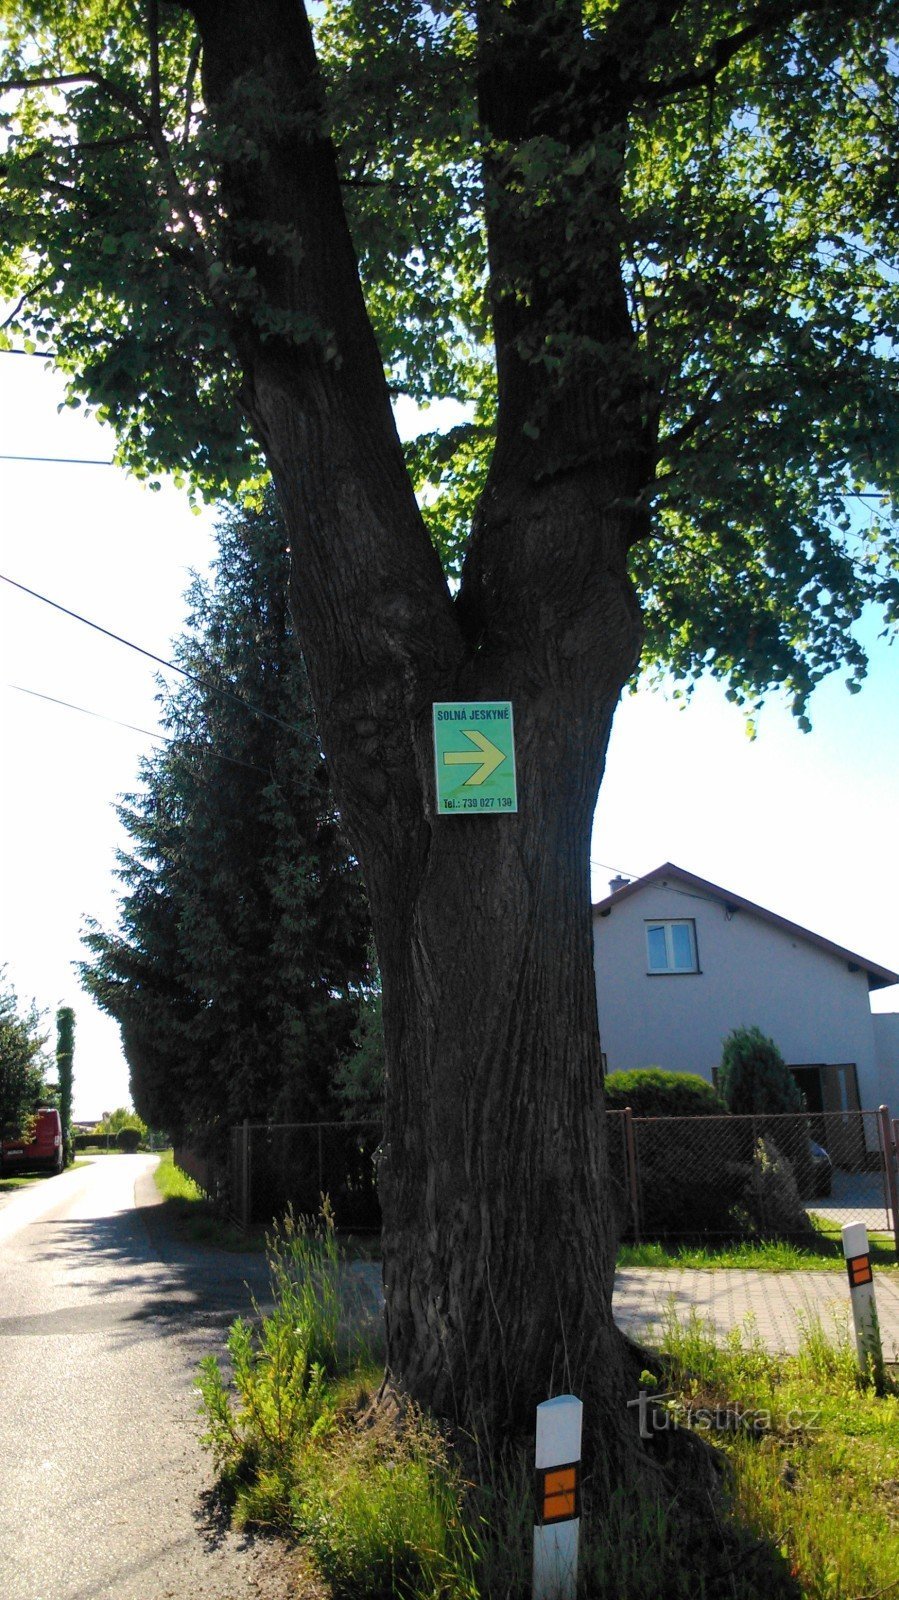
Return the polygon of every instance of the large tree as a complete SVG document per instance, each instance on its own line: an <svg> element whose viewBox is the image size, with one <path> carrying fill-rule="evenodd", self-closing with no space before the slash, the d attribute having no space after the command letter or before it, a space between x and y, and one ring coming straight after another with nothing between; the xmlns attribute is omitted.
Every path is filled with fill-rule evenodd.
<svg viewBox="0 0 899 1600"><path fill-rule="evenodd" d="M172 648L183 677L160 690L161 721L168 740L141 763L141 788L118 808L131 846L119 854L119 922L112 931L91 924L86 938L93 958L81 964L82 982L120 1026L134 1103L142 1117L218 1159L226 1154L228 1130L241 1120L298 1121L339 1115L334 1072L354 1050L353 1034L368 981L370 924L359 872L339 826L312 714L306 673L287 607L287 556L283 523L269 497L264 509L232 513L220 520L213 576L190 585L188 627Z"/></svg>
<svg viewBox="0 0 899 1600"><path fill-rule="evenodd" d="M603 1391L614 1435L626 1365L610 1312L613 1259L591 954L587 847L614 707L642 655L688 680L710 669L743 701L782 683L801 717L814 682L845 661L855 688L865 661L851 628L868 600L895 616L899 584L892 498L896 483L896 4L875 0L352 0L305 9L300 0L81 3L5 0L7 150L0 193L12 335L52 342L74 399L86 398L117 426L122 460L143 472L173 465L207 491L257 471L260 450L276 483L293 547L291 594L335 791L368 885L382 976L388 1082L381 1170L389 1367L397 1382L442 1413L514 1423L559 1383ZM514 702L521 801L515 816L435 815L431 703L497 697ZM402 452L390 403L396 394L463 401L458 426Z"/></svg>

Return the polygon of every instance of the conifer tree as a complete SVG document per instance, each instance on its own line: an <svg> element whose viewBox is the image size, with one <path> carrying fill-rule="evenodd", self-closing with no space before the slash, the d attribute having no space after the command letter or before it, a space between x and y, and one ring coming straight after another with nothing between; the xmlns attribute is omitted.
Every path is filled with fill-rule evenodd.
<svg viewBox="0 0 899 1600"><path fill-rule="evenodd" d="M190 677L159 694L169 741L141 764L142 789L127 797L119 811L132 846L120 855L120 922L113 932L91 925L86 939L94 957L80 968L88 990L120 1024L135 1106L144 1120L215 1148L229 1126L242 1119L303 1120L339 1114L332 1084L337 1066L354 1048L352 1037L368 978L369 922L359 873L339 827L311 710L305 671L286 603L287 552L283 525L270 500L262 510L232 513L218 526L219 551L212 581L193 581L187 630L174 649L174 660Z"/></svg>

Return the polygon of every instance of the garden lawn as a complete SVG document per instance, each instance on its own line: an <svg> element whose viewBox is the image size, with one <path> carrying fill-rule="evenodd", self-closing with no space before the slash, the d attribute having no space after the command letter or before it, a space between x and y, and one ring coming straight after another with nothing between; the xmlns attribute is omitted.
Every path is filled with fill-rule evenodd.
<svg viewBox="0 0 899 1600"><path fill-rule="evenodd" d="M733 1509L758 1536L779 1546L803 1595L813 1600L844 1600L893 1594L899 1587L899 1386L888 1378L882 1397L859 1379L849 1342L833 1344L815 1323L806 1323L799 1355L774 1358L748 1329L733 1333L717 1347L707 1328L697 1320L680 1326L672 1319L666 1329L664 1386L672 1395L664 1404L674 1418L690 1416L723 1448L734 1469Z"/></svg>
<svg viewBox="0 0 899 1600"><path fill-rule="evenodd" d="M618 1267L698 1269L734 1268L776 1272L803 1270L846 1272L839 1228L816 1222L813 1235L799 1240L756 1240L692 1243L676 1241L649 1241L638 1244L624 1243L619 1248L617 1262ZM872 1262L877 1269L897 1270L896 1244L891 1233L869 1233Z"/></svg>

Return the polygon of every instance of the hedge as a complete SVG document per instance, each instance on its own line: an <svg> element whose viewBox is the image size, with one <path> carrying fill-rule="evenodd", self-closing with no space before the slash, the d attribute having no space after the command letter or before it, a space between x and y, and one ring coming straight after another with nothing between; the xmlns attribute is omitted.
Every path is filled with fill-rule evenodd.
<svg viewBox="0 0 899 1600"><path fill-rule="evenodd" d="M630 1106L635 1116L647 1117L668 1116L705 1116L726 1114L727 1107L712 1085L697 1075L652 1068L614 1072L605 1078L605 1097L607 1110L622 1110Z"/></svg>

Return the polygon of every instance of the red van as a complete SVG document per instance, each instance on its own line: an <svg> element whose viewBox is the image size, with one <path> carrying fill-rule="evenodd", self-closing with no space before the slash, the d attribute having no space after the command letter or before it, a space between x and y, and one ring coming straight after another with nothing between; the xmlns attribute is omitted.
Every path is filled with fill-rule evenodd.
<svg viewBox="0 0 899 1600"><path fill-rule="evenodd" d="M60 1112L56 1109L42 1107L37 1111L30 1141L26 1143L20 1138L4 1138L0 1147L0 1170L5 1172L27 1168L36 1168L59 1172L63 1167L63 1145Z"/></svg>

